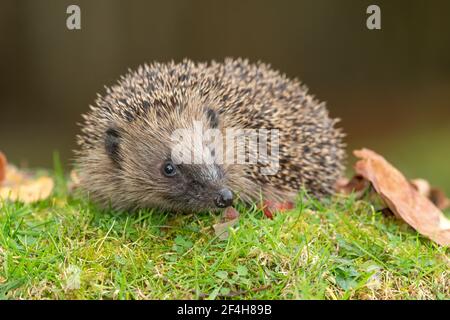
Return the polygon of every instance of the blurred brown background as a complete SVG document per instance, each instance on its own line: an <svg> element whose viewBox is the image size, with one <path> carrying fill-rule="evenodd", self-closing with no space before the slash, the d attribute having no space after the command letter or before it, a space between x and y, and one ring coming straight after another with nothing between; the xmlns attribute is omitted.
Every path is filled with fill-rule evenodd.
<svg viewBox="0 0 450 320"><path fill-rule="evenodd" d="M450 1L359 1L355 0L253 1L98 1L11 1L0 3L0 147L12 162L32 167L52 167L52 151L59 151L65 165L70 165L81 113L86 111L98 92L103 93L103 85L112 85L120 75L144 62L176 60L188 57L194 60L219 60L226 56L243 57L268 62L291 77L298 77L321 99L327 101L332 115L343 119L341 124L348 134L349 151L362 146L373 148L384 155L411 177L423 176L450 192ZM380 5L382 14L382 31L371 31L366 28L366 7L371 4ZM81 7L81 30L71 31L66 28L66 7L74 3Z"/></svg>

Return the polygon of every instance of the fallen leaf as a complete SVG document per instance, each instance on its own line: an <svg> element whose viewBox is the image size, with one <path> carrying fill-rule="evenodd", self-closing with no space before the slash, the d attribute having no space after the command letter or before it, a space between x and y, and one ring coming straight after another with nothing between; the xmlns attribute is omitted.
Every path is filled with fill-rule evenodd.
<svg viewBox="0 0 450 320"><path fill-rule="evenodd" d="M234 220L238 218L239 218L239 213L236 209L232 207L229 207L225 209L222 215L223 220L226 221Z"/></svg>
<svg viewBox="0 0 450 320"><path fill-rule="evenodd" d="M229 235L229 231L228 233L229 228L237 224L239 220L239 213L236 209L232 207L227 207L224 211L222 215L222 221L219 223L213 225L214 231L215 231L215 235L221 240L226 240Z"/></svg>
<svg viewBox="0 0 450 320"><path fill-rule="evenodd" d="M290 201L280 202L273 201L269 200L264 200L262 209L265 216L270 219L273 219L275 211L276 212L283 212L294 208L294 203Z"/></svg>
<svg viewBox="0 0 450 320"><path fill-rule="evenodd" d="M355 194L357 198L361 198L364 194L366 190L370 187L370 182L360 175L354 175L350 180L347 178L343 177L337 180L336 185L335 183L335 188L338 193L346 194L347 195L353 193Z"/></svg>
<svg viewBox="0 0 450 320"><path fill-rule="evenodd" d="M421 194L425 196L431 200L439 209L444 210L450 206L450 201L442 190L438 188L431 186L429 182L423 179L415 179L410 182L416 190Z"/></svg>
<svg viewBox="0 0 450 320"><path fill-rule="evenodd" d="M429 198L431 189L429 182L424 179L414 179L410 181L411 185L422 195L428 198Z"/></svg>
<svg viewBox="0 0 450 320"><path fill-rule="evenodd" d="M367 194L367 191L370 186L370 182L362 176L357 174L350 179L343 177L339 178L335 184L335 188L336 192L341 194L348 195L354 193L357 199L361 198L366 194L370 196L374 194L371 188ZM445 194L440 188L432 187L428 181L424 179L414 179L410 181L411 185L422 195L426 197L432 201L441 211L449 207L450 207L450 199L447 198ZM390 208L385 208L388 210L385 212L390 212Z"/></svg>
<svg viewBox="0 0 450 320"><path fill-rule="evenodd" d="M432 187L430 191L429 198L439 209L444 210L450 207L450 200L441 189L435 188Z"/></svg>
<svg viewBox="0 0 450 320"><path fill-rule="evenodd" d="M30 180L23 183L19 185L9 186L4 186L0 188L0 198L6 199L12 201L18 201L26 203L30 203L45 199L49 197L53 189L54 184L52 179L49 177L41 177L35 180Z"/></svg>
<svg viewBox="0 0 450 320"><path fill-rule="evenodd" d="M6 168L5 174L5 178L3 182L3 186L8 186L19 185L33 178L33 177L30 173L26 172L20 170L16 167L14 165L8 164Z"/></svg>
<svg viewBox="0 0 450 320"><path fill-rule="evenodd" d="M30 203L45 199L49 197L53 189L54 185L53 179L46 176L35 178L30 174L22 171L11 165L7 165L6 157L0 152L0 178L3 176L2 182L0 188L0 199L15 201L20 201L26 203Z"/></svg>
<svg viewBox="0 0 450 320"><path fill-rule="evenodd" d="M361 159L355 165L355 171L366 179L370 181L377 192L386 204L397 217L403 220L419 232L441 245L448 246L450 243L450 220L446 218L440 210L427 197L423 195L405 178L401 172L394 167L381 156L369 149L354 150L355 156Z"/></svg>
<svg viewBox="0 0 450 320"><path fill-rule="evenodd" d="M0 186L5 179L6 177L6 175L7 161L5 156L0 150Z"/></svg>

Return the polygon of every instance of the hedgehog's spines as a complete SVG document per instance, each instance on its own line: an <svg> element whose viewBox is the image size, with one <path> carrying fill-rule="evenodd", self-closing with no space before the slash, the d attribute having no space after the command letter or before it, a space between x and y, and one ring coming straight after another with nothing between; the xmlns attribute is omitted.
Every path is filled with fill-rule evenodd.
<svg viewBox="0 0 450 320"><path fill-rule="evenodd" d="M237 171L229 170L229 183L235 188L244 190L243 198L254 199L260 187L268 195L294 195L302 186L306 186L313 195L320 196L331 193L336 179L342 174L345 155L342 130L334 127L340 119L329 119L326 103L318 101L309 91L308 87L296 78L291 80L283 73L260 61L252 65L247 59L226 58L224 62L194 63L187 58L178 63L172 61L165 63L155 62L141 65L134 71L130 70L113 85L105 88L105 95L96 94L95 106L89 106L89 112L83 116L82 133L76 137L81 149L78 153L78 163L88 172L93 165L97 181L91 181L92 186L85 187L102 200L117 196L117 207L127 207L136 199L135 205L139 206L139 199L147 197L136 191L128 193L119 186L127 179L143 180L136 173L128 172L129 164L124 165L120 177L109 176L107 158L98 153L104 152L104 141L107 130L114 124L121 126L127 135L145 139L138 130L151 127L162 132L152 132L157 139L165 140L169 138L161 127L185 120L180 117L169 119L187 109L198 108L198 114L205 113L205 105L212 105L218 112L220 126L233 128L256 129L280 129L280 169L276 174L267 176L261 174L259 166L248 166ZM140 141L145 148L151 148L155 145L167 145L169 141ZM137 157L133 154L125 154L122 159ZM213 121L208 124L214 128L218 121ZM183 128L187 123L178 123Z"/></svg>

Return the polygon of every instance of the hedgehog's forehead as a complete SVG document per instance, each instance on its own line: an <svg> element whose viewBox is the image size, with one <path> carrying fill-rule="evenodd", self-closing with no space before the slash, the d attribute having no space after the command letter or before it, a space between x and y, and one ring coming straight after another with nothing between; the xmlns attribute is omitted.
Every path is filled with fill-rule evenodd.
<svg viewBox="0 0 450 320"><path fill-rule="evenodd" d="M195 181L202 182L216 182L220 180L224 177L224 172L222 167L216 164L183 164L178 166L182 169L183 175Z"/></svg>
<svg viewBox="0 0 450 320"><path fill-rule="evenodd" d="M219 180L224 176L223 167L219 164L215 155L215 150L221 147L208 138L208 131L210 130L207 126L199 127L204 124L197 124L192 127L179 129L172 137L169 149L170 158L174 163L183 168L183 172L194 180L199 181L214 181Z"/></svg>
<svg viewBox="0 0 450 320"><path fill-rule="evenodd" d="M211 128L202 121L194 121L191 126L184 127L175 129L171 134L170 141L170 148L172 160L176 163L195 164L211 164L215 162L214 154L220 145L222 134L218 129Z"/></svg>

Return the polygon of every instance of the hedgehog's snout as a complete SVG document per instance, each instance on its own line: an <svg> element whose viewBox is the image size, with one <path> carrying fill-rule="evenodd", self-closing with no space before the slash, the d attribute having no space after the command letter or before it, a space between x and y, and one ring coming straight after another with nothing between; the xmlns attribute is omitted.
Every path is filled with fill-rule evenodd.
<svg viewBox="0 0 450 320"><path fill-rule="evenodd" d="M227 188L222 188L224 189L219 190L218 194L215 199L215 205L220 208L225 208L231 206L233 202L233 194L231 190Z"/></svg>

